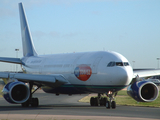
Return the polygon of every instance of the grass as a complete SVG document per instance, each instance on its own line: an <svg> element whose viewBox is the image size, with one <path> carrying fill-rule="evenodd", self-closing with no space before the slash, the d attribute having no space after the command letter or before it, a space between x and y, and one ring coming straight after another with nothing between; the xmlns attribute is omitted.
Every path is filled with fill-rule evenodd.
<svg viewBox="0 0 160 120"><path fill-rule="evenodd" d="M155 101L151 102L138 102L133 99L126 94L128 93L124 90L122 90L122 92L121 90L117 96L116 100L117 104L122 105L138 106L155 107L160 107L160 94L158 97Z"/></svg>
<svg viewBox="0 0 160 120"><path fill-rule="evenodd" d="M124 90L120 91L119 91L115 99L117 105L121 105L134 106L139 106L154 107L160 107L160 94L158 97L155 101L151 102L138 102L134 100L134 99L127 95L127 92ZM93 96L87 96L78 101L81 102L85 102L89 103L90 102L90 98Z"/></svg>

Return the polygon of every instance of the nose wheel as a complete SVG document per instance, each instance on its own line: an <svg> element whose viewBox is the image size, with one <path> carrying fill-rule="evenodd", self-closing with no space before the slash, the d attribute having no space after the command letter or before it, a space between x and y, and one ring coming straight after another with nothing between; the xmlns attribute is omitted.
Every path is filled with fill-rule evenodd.
<svg viewBox="0 0 160 120"><path fill-rule="evenodd" d="M109 97L109 101L106 102L106 108L109 109L112 107L112 109L115 109L116 107L116 102L113 100L116 98L114 98L117 94L117 92L113 92L109 91L109 92L105 94Z"/></svg>

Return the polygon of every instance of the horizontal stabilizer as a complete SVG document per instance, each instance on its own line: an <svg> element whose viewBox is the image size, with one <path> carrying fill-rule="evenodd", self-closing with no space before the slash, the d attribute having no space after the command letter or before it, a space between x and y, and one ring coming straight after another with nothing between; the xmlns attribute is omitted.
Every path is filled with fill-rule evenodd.
<svg viewBox="0 0 160 120"><path fill-rule="evenodd" d="M21 59L19 58L12 58L4 57L0 57L0 61L3 62L13 63L18 64L22 64Z"/></svg>

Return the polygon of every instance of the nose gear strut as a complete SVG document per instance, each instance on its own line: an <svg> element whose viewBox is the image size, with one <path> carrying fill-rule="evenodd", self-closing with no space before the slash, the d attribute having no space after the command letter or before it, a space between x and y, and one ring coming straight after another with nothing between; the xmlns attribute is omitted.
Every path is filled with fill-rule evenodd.
<svg viewBox="0 0 160 120"><path fill-rule="evenodd" d="M109 97L109 101L106 102L106 108L109 109L110 109L111 106L113 110L114 109L116 108L116 102L114 101L117 94L117 92L113 92L109 91L109 92L105 94Z"/></svg>

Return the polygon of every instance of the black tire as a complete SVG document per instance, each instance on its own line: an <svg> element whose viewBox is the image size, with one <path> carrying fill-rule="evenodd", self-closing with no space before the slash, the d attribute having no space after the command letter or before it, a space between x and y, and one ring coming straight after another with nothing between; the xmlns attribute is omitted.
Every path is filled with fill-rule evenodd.
<svg viewBox="0 0 160 120"><path fill-rule="evenodd" d="M38 98L35 98L35 107L38 107L39 106L39 102Z"/></svg>
<svg viewBox="0 0 160 120"><path fill-rule="evenodd" d="M98 106L99 102L98 103L98 98L94 98L94 106Z"/></svg>
<svg viewBox="0 0 160 120"><path fill-rule="evenodd" d="M101 98L99 102L100 102L100 106L104 106L104 98Z"/></svg>
<svg viewBox="0 0 160 120"><path fill-rule="evenodd" d="M39 102L38 98L32 98L32 101L31 106L34 107L38 107L39 106Z"/></svg>
<svg viewBox="0 0 160 120"><path fill-rule="evenodd" d="M106 108L109 109L110 109L111 105L109 101L107 101L106 104Z"/></svg>
<svg viewBox="0 0 160 120"><path fill-rule="evenodd" d="M94 97L91 97L90 100L90 105L93 106L94 106Z"/></svg>
<svg viewBox="0 0 160 120"><path fill-rule="evenodd" d="M116 102L114 101L112 101L111 106L112 104L112 109L115 109L116 107Z"/></svg>
<svg viewBox="0 0 160 120"><path fill-rule="evenodd" d="M22 107L29 107L29 100L28 100L20 105L22 105Z"/></svg>
<svg viewBox="0 0 160 120"><path fill-rule="evenodd" d="M106 97L104 97L103 100L103 106L106 106L106 102L108 101Z"/></svg>
<svg viewBox="0 0 160 120"><path fill-rule="evenodd" d="M105 106L106 104L107 98L105 97L103 98L101 98L100 101L100 106Z"/></svg>

